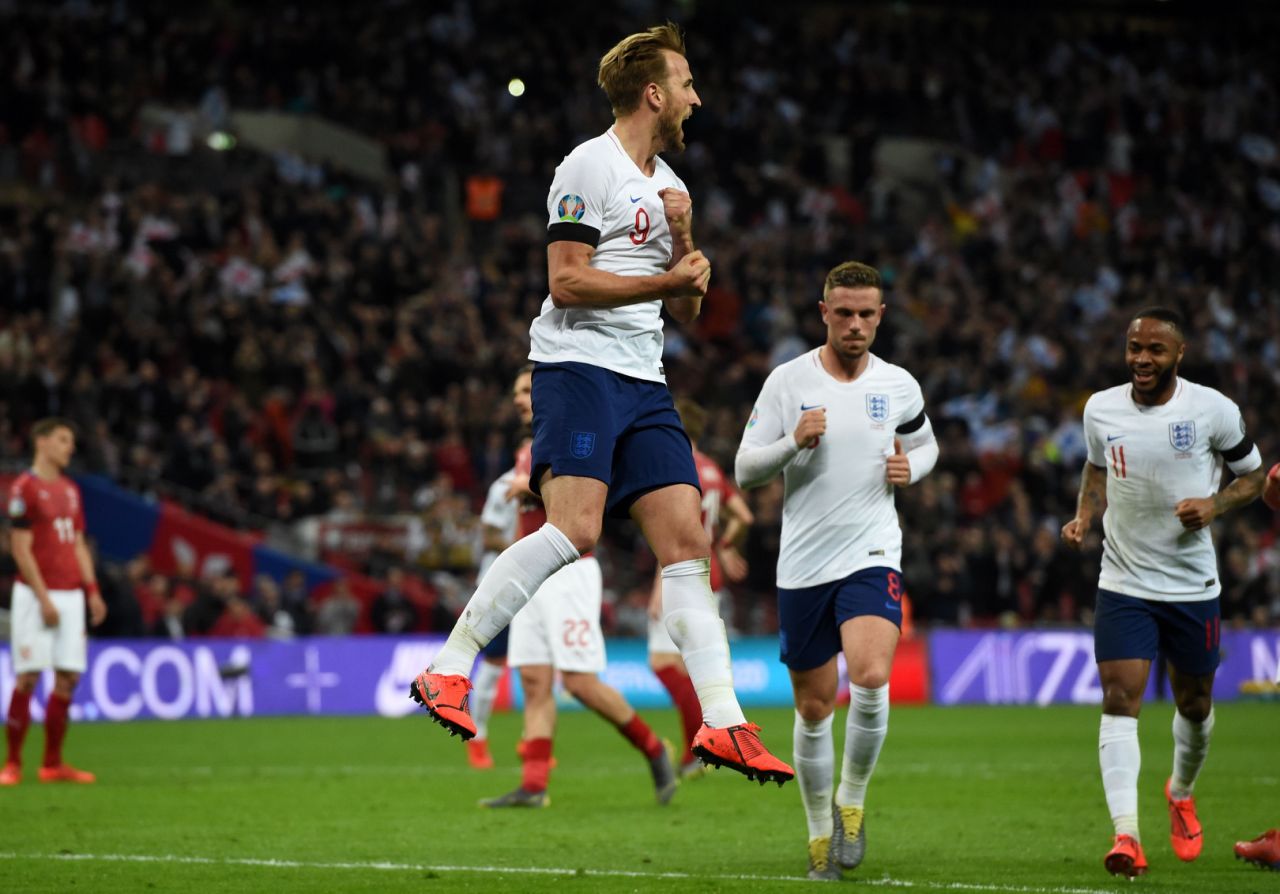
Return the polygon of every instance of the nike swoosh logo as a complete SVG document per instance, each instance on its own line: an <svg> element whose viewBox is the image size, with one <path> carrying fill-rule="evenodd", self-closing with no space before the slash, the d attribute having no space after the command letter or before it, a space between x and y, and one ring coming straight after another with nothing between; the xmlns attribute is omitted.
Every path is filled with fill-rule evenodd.
<svg viewBox="0 0 1280 894"><path fill-rule="evenodd" d="M432 702L435 702L438 698L440 694L440 690L436 689L435 691L429 688L427 690L427 699Z"/></svg>
<svg viewBox="0 0 1280 894"><path fill-rule="evenodd" d="M899 604L892 602L886 602L885 605L886 608L895 611L901 611L901 607Z"/></svg>
<svg viewBox="0 0 1280 894"><path fill-rule="evenodd" d="M807 406L802 403L801 408L802 412L814 409L822 408L824 405L817 405Z"/></svg>
<svg viewBox="0 0 1280 894"><path fill-rule="evenodd" d="M631 203L635 203L641 200L642 197L630 197L630 201Z"/></svg>
<svg viewBox="0 0 1280 894"><path fill-rule="evenodd" d="M1105 440L1109 443L1113 441L1125 437L1122 435L1114 436L1108 435Z"/></svg>

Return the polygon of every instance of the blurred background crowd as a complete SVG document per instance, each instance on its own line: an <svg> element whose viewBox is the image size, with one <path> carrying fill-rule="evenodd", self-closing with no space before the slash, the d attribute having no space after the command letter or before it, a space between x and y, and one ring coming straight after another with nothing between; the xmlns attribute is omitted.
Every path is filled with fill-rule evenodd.
<svg viewBox="0 0 1280 894"><path fill-rule="evenodd" d="M1124 382L1123 330L1136 308L1167 303L1191 320L1184 375L1236 399L1268 464L1280 458L1280 61L1273 48L1275 12L1213 18L1181 4L1050 4L1034 12L924 4L814 5L806 13L743 4L624 2L613 12L576 0L532 29L504 3L219 6L191 12L152 2L0 3L0 469L19 470L27 459L26 426L46 414L70 416L81 430L77 469L101 473L142 494L176 499L209 518L374 576L381 592L373 603L338 588L316 601L300 581L155 575L144 559L106 569L115 632L166 636L446 629L469 592L481 549L477 512L488 484L510 466L519 424L506 396L545 292L546 189L562 155L612 121L594 67L619 36L671 15L684 24L701 108L686 125L687 152L669 159L694 195L696 239L714 263L713 286L696 325L668 324L666 368L672 389L710 410L701 447L729 470L754 397L771 368L824 340L817 304L825 271L847 258L875 264L885 277L888 310L874 351L919 378L942 446L936 473L900 495L906 579L918 624L1087 624L1097 578L1098 532L1083 558L1060 547L1057 530L1071 515L1085 454L1079 413L1090 392ZM201 138L226 128L232 109L318 115L379 141L387 156L385 177L359 177L302 152L266 153ZM1226 619L1280 624L1280 525L1261 503L1216 522ZM773 630L773 569L778 547L781 487L775 485L749 495L757 520L743 548L751 570L733 589L729 622L742 633ZM608 626L614 633L642 634L652 560L630 524L610 525L603 548ZM356 554L325 548L325 524L395 518L408 526ZM191 109L191 115L156 119L147 108Z"/></svg>

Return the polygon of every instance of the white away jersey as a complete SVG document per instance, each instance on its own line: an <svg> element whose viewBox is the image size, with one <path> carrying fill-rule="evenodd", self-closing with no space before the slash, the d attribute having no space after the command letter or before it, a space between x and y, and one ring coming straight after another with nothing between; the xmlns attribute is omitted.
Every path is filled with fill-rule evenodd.
<svg viewBox="0 0 1280 894"><path fill-rule="evenodd" d="M766 446L794 432L804 410L825 406L828 428L815 450L802 449L783 469L785 492L777 583L782 589L805 587L838 580L864 568L880 566L901 570L902 536L895 507L894 487L886 481L886 458L893 454L896 428L917 418L925 408L920 386L910 373L871 354L866 370L852 383L837 382L821 365L820 347L776 368L766 380L746 428L740 450Z"/></svg>
<svg viewBox="0 0 1280 894"><path fill-rule="evenodd" d="M515 472L514 468L504 473L490 485L480 516L481 524L499 529L508 542L513 542L516 538L518 519L518 508L517 501L509 501L504 497ZM492 551L484 551L478 571L477 584L482 579L499 554Z"/></svg>
<svg viewBox="0 0 1280 894"><path fill-rule="evenodd" d="M1103 518L1104 541L1099 588L1146 599L1175 602L1213 599L1221 590L1210 528L1189 532L1178 519L1173 508L1184 499L1210 497L1217 493L1222 479L1223 453L1246 442L1245 425L1236 404L1216 390L1178 379L1173 397L1163 405L1149 407L1134 403L1129 383L1093 394L1085 406L1084 421L1089 463L1107 469L1107 505ZM1256 449L1231 464L1236 474L1244 474L1262 465Z"/></svg>
<svg viewBox="0 0 1280 894"><path fill-rule="evenodd" d="M670 186L687 192L683 182L659 156L652 177L646 176L625 152L612 130L577 146L557 167L548 198L548 238L590 242L596 249L589 266L623 276L655 275L666 271L672 257L672 240L658 191ZM665 382L662 366L663 337L660 300L611 309L556 309L549 295L532 325L530 360L552 362L579 361L645 380Z"/></svg>

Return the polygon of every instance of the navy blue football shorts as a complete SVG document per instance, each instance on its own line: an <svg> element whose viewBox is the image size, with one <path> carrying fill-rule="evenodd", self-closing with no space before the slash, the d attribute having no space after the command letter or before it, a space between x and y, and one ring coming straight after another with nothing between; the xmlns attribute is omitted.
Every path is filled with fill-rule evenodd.
<svg viewBox="0 0 1280 894"><path fill-rule="evenodd" d="M536 363L532 377L533 432L531 487L537 493L538 483L547 467L556 476L563 475L598 479L609 486L606 514L626 519L634 502L648 492L673 484L688 484L700 490L690 442L682 426L666 384L629 377L594 365L576 362Z"/></svg>
<svg viewBox="0 0 1280 894"><path fill-rule="evenodd" d="M1176 669L1185 674L1202 677L1211 675L1219 665L1220 607L1218 598L1188 602L1165 602L1145 599L1099 589L1097 595L1094 631L1097 662L1128 659L1155 659L1162 653Z"/></svg>
<svg viewBox="0 0 1280 894"><path fill-rule="evenodd" d="M781 660L790 670L802 671L820 667L842 650L840 626L851 618L869 615L883 617L902 628L902 600L905 590L900 571L886 567L873 567L860 570L840 580L797 589L778 588L778 612Z"/></svg>

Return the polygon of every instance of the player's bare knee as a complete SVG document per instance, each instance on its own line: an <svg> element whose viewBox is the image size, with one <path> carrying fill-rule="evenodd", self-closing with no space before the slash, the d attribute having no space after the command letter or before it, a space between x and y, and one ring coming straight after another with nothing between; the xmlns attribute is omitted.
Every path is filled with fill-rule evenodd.
<svg viewBox="0 0 1280 894"><path fill-rule="evenodd" d="M823 720L830 716L834 711L835 704L833 699L829 699L813 696L805 696L796 700L796 711L805 721L811 723Z"/></svg>
<svg viewBox="0 0 1280 894"><path fill-rule="evenodd" d="M682 526L680 530L671 532L663 538L661 543L651 544L660 565L665 566L698 559L709 559L711 550L710 537L702 527L695 525L693 526Z"/></svg>
<svg viewBox="0 0 1280 894"><path fill-rule="evenodd" d="M601 520L584 517L580 517L561 523L556 523L556 527L567 537L580 554L586 554L594 548L601 535Z"/></svg>
<svg viewBox="0 0 1280 894"><path fill-rule="evenodd" d="M1138 718L1142 699L1139 693L1134 693L1122 686L1115 685L1104 688L1103 699L1103 714Z"/></svg>
<svg viewBox="0 0 1280 894"><path fill-rule="evenodd" d="M889 672L879 668L858 668L850 671L849 676L850 683L866 689L879 689L887 684L889 680Z"/></svg>
<svg viewBox="0 0 1280 894"><path fill-rule="evenodd" d="M79 673L66 671L57 671L55 675L54 690L57 694L65 698L70 698L74 691L78 683L80 677Z"/></svg>
<svg viewBox="0 0 1280 894"><path fill-rule="evenodd" d="M562 680L564 688L571 696L580 701L584 701L589 698L597 680L596 675L581 673L562 673Z"/></svg>
<svg viewBox="0 0 1280 894"><path fill-rule="evenodd" d="M38 683L39 677L39 673L24 673L17 676L15 683L15 689L20 692L28 695L33 693Z"/></svg>
<svg viewBox="0 0 1280 894"><path fill-rule="evenodd" d="M1185 719L1193 723L1201 723L1207 719L1212 709L1212 701L1209 695L1195 695L1184 698L1178 698L1176 701L1178 713L1182 715Z"/></svg>

